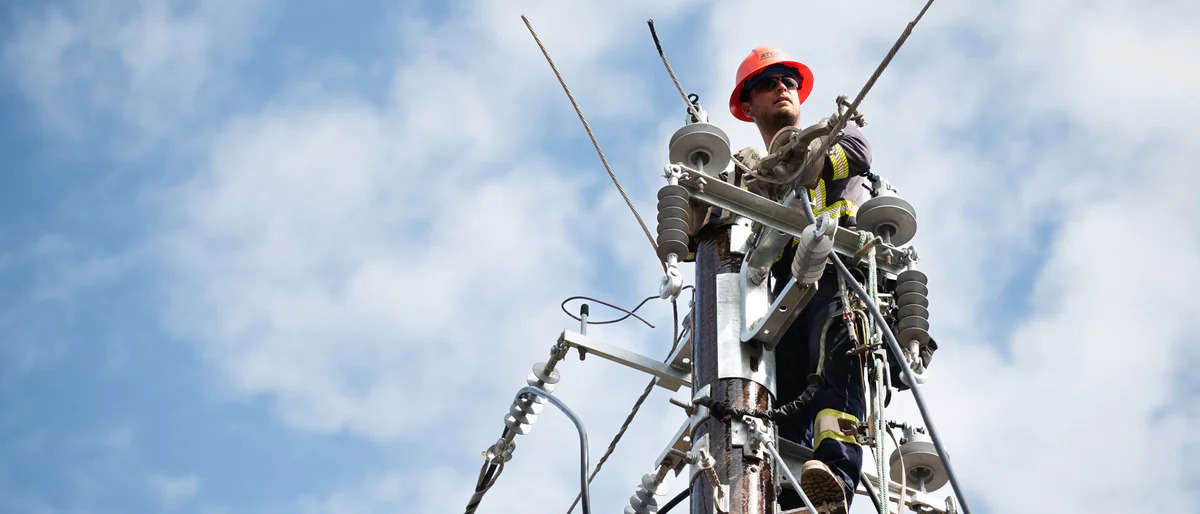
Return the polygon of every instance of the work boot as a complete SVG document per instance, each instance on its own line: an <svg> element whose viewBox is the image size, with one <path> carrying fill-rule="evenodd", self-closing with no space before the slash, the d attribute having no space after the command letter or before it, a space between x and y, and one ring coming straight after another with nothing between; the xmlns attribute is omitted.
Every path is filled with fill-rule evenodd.
<svg viewBox="0 0 1200 514"><path fill-rule="evenodd" d="M848 514L848 506L843 481L833 473L825 463L817 460L809 460L802 466L800 481L802 490L819 513L834 514Z"/></svg>

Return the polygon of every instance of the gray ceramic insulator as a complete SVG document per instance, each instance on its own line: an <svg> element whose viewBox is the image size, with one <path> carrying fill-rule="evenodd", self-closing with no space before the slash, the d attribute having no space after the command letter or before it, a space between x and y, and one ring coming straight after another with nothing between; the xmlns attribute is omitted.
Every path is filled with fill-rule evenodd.
<svg viewBox="0 0 1200 514"><path fill-rule="evenodd" d="M626 506L624 510L625 514L654 514L658 512L661 500L666 494L666 489L665 485L657 481L655 474L651 473L642 477L642 482L637 488L634 495L630 497L630 504Z"/></svg>
<svg viewBox="0 0 1200 514"><path fill-rule="evenodd" d="M791 273L798 283L809 285L817 283L824 272L826 262L832 250L834 243L831 230L825 230L825 235L818 235L817 231L819 223L814 223L806 227L802 232L792 264Z"/></svg>

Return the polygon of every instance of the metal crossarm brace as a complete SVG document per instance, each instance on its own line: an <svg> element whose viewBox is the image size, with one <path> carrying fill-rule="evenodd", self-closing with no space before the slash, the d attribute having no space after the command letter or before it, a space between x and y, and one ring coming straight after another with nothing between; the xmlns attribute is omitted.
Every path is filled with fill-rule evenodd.
<svg viewBox="0 0 1200 514"><path fill-rule="evenodd" d="M803 214L781 204L727 183L715 177L687 172L678 182L691 193L691 198L751 219L766 226L798 238L809 223ZM878 269L891 278L905 270L909 260L907 252L880 242L877 251ZM860 246L858 233L838 228L834 237L834 251L853 260Z"/></svg>
<svg viewBox="0 0 1200 514"><path fill-rule="evenodd" d="M600 357L649 374L658 378L657 385L672 391L678 391L680 387L691 387L692 376L690 372L680 370L670 365L649 357L618 347L604 343L574 331L566 330L561 333L558 342L573 347L589 354L594 354Z"/></svg>

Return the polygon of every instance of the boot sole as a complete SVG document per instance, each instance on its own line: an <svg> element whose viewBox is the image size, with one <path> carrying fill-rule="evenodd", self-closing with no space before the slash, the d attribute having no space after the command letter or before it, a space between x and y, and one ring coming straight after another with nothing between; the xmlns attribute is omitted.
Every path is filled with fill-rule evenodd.
<svg viewBox="0 0 1200 514"><path fill-rule="evenodd" d="M805 494L816 508L818 512L832 514L847 514L847 508L843 488L834 475L826 470L818 468L804 472L801 478L801 486Z"/></svg>

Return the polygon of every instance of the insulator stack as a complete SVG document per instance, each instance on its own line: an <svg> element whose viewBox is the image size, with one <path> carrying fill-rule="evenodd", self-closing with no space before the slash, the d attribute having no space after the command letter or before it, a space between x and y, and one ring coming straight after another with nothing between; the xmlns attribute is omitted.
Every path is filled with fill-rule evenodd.
<svg viewBox="0 0 1200 514"><path fill-rule="evenodd" d="M543 407L544 400L540 397L528 394L517 398L511 406L509 413L505 417L505 424L512 432L521 435L530 433L532 424L536 421L538 415ZM554 386L560 379L560 375L557 370L550 369L546 362L538 362L533 366L533 370L527 378L527 385L540 389L549 393L553 392Z"/></svg>
<svg viewBox="0 0 1200 514"><path fill-rule="evenodd" d="M665 185L658 193L658 232L657 241L659 258L666 263L670 254L675 254L678 260L683 260L688 255L689 229L690 212L688 200L689 194L683 186L675 185Z"/></svg>
<svg viewBox="0 0 1200 514"><path fill-rule="evenodd" d="M929 322L927 277L924 273L917 270L907 270L897 275L897 284L895 292L898 322L896 328L896 336L901 347L907 349L915 342L922 347L930 341L929 328Z"/></svg>
<svg viewBox="0 0 1200 514"><path fill-rule="evenodd" d="M792 274L798 283L811 285L817 283L823 275L826 263L834 244L833 236L835 231L835 225L827 215L823 215L814 223L806 227L802 232L791 267Z"/></svg>
<svg viewBox="0 0 1200 514"><path fill-rule="evenodd" d="M658 512L661 501L667 493L667 487L664 483L660 482L658 476L654 473L650 473L643 476L640 484L637 488L634 495L630 497L630 505L626 506L624 510L625 514L654 514Z"/></svg>

